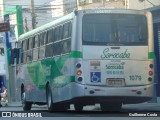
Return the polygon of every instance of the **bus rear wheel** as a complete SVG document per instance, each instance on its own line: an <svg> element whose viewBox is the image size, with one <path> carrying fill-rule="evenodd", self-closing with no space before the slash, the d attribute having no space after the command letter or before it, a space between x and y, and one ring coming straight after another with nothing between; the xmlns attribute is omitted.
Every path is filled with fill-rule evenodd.
<svg viewBox="0 0 160 120"><path fill-rule="evenodd" d="M26 111L31 110L32 104L32 102L30 102L26 101L26 95L24 91L21 96L22 106L24 111Z"/></svg>
<svg viewBox="0 0 160 120"><path fill-rule="evenodd" d="M108 103L102 102L104 103L100 103L101 109L102 111L111 112L119 112L120 111L122 107L122 103L120 102L116 102Z"/></svg>
<svg viewBox="0 0 160 120"><path fill-rule="evenodd" d="M74 104L75 111L82 111L83 109L83 105L78 104Z"/></svg>

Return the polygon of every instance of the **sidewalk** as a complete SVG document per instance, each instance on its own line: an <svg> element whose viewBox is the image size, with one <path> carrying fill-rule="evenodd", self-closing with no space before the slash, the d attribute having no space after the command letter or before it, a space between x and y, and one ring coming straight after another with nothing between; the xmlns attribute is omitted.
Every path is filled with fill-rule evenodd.
<svg viewBox="0 0 160 120"><path fill-rule="evenodd" d="M3 107L21 107L22 106L21 102L15 102L7 103L7 104L3 102L1 103Z"/></svg>
<svg viewBox="0 0 160 120"><path fill-rule="evenodd" d="M128 109L128 108L133 109L137 108L135 109L142 111L156 111L160 112L160 97L157 97L157 103L145 102L146 103L134 104L124 105L123 108Z"/></svg>

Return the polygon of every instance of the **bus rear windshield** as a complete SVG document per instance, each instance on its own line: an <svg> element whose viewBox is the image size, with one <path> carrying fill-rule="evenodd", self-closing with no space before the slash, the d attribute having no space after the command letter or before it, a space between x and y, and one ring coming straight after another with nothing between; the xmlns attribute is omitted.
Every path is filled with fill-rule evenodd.
<svg viewBox="0 0 160 120"><path fill-rule="evenodd" d="M83 18L82 33L83 45L116 45L121 46L130 45L128 46L137 45L146 45L148 44L147 25L147 19L144 15L126 14L87 14L89 15L84 15Z"/></svg>

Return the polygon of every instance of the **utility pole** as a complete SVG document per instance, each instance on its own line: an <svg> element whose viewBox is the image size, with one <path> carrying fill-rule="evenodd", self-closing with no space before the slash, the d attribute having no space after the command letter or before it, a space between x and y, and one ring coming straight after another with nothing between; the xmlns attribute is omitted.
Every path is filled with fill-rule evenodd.
<svg viewBox="0 0 160 120"><path fill-rule="evenodd" d="M29 30L28 25L27 18L25 18L25 31L28 32Z"/></svg>
<svg viewBox="0 0 160 120"><path fill-rule="evenodd" d="M129 7L129 0L125 0L125 8L128 9Z"/></svg>
<svg viewBox="0 0 160 120"><path fill-rule="evenodd" d="M146 7L146 0L144 0L144 10Z"/></svg>
<svg viewBox="0 0 160 120"><path fill-rule="evenodd" d="M36 18L34 8L34 0L30 0L30 7L31 11L32 23L32 29L35 29L36 27Z"/></svg>
<svg viewBox="0 0 160 120"><path fill-rule="evenodd" d="M76 10L79 10L79 0L76 0Z"/></svg>
<svg viewBox="0 0 160 120"><path fill-rule="evenodd" d="M102 7L105 7L105 0L102 0Z"/></svg>

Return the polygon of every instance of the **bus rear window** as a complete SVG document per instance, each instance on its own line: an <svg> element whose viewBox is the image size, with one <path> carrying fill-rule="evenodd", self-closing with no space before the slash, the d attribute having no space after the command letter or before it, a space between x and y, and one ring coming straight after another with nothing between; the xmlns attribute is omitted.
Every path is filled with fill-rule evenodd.
<svg viewBox="0 0 160 120"><path fill-rule="evenodd" d="M83 27L82 31L83 45L121 45L119 46L128 45L146 45L148 44L147 20L147 19L144 15L126 14L89 14L83 16Z"/></svg>

